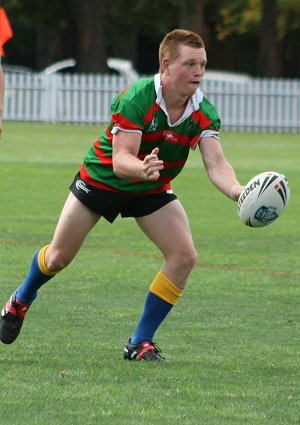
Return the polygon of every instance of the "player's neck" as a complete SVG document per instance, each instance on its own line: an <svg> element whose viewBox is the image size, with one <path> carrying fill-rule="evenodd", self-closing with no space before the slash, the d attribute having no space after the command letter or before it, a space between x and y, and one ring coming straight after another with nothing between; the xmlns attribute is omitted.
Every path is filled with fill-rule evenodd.
<svg viewBox="0 0 300 425"><path fill-rule="evenodd" d="M183 98L175 95L172 93L169 97L168 95L168 91L165 91L167 92L163 94L166 106L171 123L173 123L177 122L184 112L188 101L188 97Z"/></svg>

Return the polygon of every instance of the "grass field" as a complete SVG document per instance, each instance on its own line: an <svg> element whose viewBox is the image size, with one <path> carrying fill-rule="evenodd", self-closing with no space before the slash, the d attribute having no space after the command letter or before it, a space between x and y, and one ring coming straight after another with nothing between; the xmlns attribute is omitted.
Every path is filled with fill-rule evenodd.
<svg viewBox="0 0 300 425"><path fill-rule="evenodd" d="M277 222L265 228L253 229L244 226L237 216L235 204L220 194L208 181L198 153L193 152L185 169L172 186L188 212L200 262L192 273L184 295L157 333L156 340L167 360L165 365L125 362L122 358L123 346L133 331L141 311L149 284L161 266L162 258L155 248L141 233L132 219L118 220L112 225L101 221L87 239L83 248L70 266L42 289L27 317L20 338L10 346L0 345L0 425L20 424L25 425L138 425L142 424L175 425L264 425L300 425L300 375L299 340L300 320L299 297L300 293L299 168L300 147L299 135L223 133L222 140L224 150L243 184L260 171L277 170L287 174L292 192L288 209ZM0 149L0 169L2 186L0 208L0 262L1 268L0 301L1 307L26 274L33 255L37 249L49 242L70 184L81 163L83 156L98 133L97 127L16 123L6 123Z"/></svg>

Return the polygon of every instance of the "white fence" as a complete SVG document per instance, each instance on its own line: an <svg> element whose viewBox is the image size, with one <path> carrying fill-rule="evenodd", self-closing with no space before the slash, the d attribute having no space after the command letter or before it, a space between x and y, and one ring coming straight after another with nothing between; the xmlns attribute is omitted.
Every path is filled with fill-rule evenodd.
<svg viewBox="0 0 300 425"><path fill-rule="evenodd" d="M5 76L6 87L4 101L4 120L33 121L41 121L57 123L65 122L102 124L108 122L110 115L110 103L113 97L128 84L127 79L114 75L55 74L43 77L39 74L13 73L9 72ZM234 131L255 131L288 132L295 133L300 131L300 80L250 79L231 81L223 81L207 78L203 82L201 87L207 97L217 108L221 116L223 129Z"/></svg>

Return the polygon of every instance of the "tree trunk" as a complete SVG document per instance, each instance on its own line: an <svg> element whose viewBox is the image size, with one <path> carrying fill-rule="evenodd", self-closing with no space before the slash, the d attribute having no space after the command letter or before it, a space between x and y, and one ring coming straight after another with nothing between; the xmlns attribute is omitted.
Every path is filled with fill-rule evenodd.
<svg viewBox="0 0 300 425"><path fill-rule="evenodd" d="M78 61L77 66L77 71L81 72L102 73L107 72L106 56L106 38L104 28L104 21L106 0L68 0L71 14L74 22L77 39L77 57Z"/></svg>
<svg viewBox="0 0 300 425"><path fill-rule="evenodd" d="M192 0L185 0L181 8L179 19L179 27L190 30L198 34L203 37L206 49L209 49L211 38L209 27L206 22L205 17L205 13L206 1Z"/></svg>
<svg viewBox="0 0 300 425"><path fill-rule="evenodd" d="M283 61L282 55L280 55L280 46L277 40L277 28L276 24L277 16L277 0L262 0L262 15L259 38L259 44L257 62L257 75L263 77L282 77Z"/></svg>

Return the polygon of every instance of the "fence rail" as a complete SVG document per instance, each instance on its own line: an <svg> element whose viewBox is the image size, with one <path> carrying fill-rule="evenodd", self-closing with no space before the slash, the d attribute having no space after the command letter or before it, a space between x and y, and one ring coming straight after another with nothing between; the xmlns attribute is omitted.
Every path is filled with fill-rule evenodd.
<svg viewBox="0 0 300 425"><path fill-rule="evenodd" d="M129 83L125 78L113 75L57 74L46 76L38 74L14 73L9 72L5 76L6 87L4 101L4 119L8 120L29 121L41 121L57 123L90 123L95 124L106 123L110 116L110 104L113 97ZM249 79L242 81L221 81L209 79L204 80L201 87L206 96L217 108L221 116L223 129L233 131L264 131L296 133L300 131L300 80L256 79Z"/></svg>

